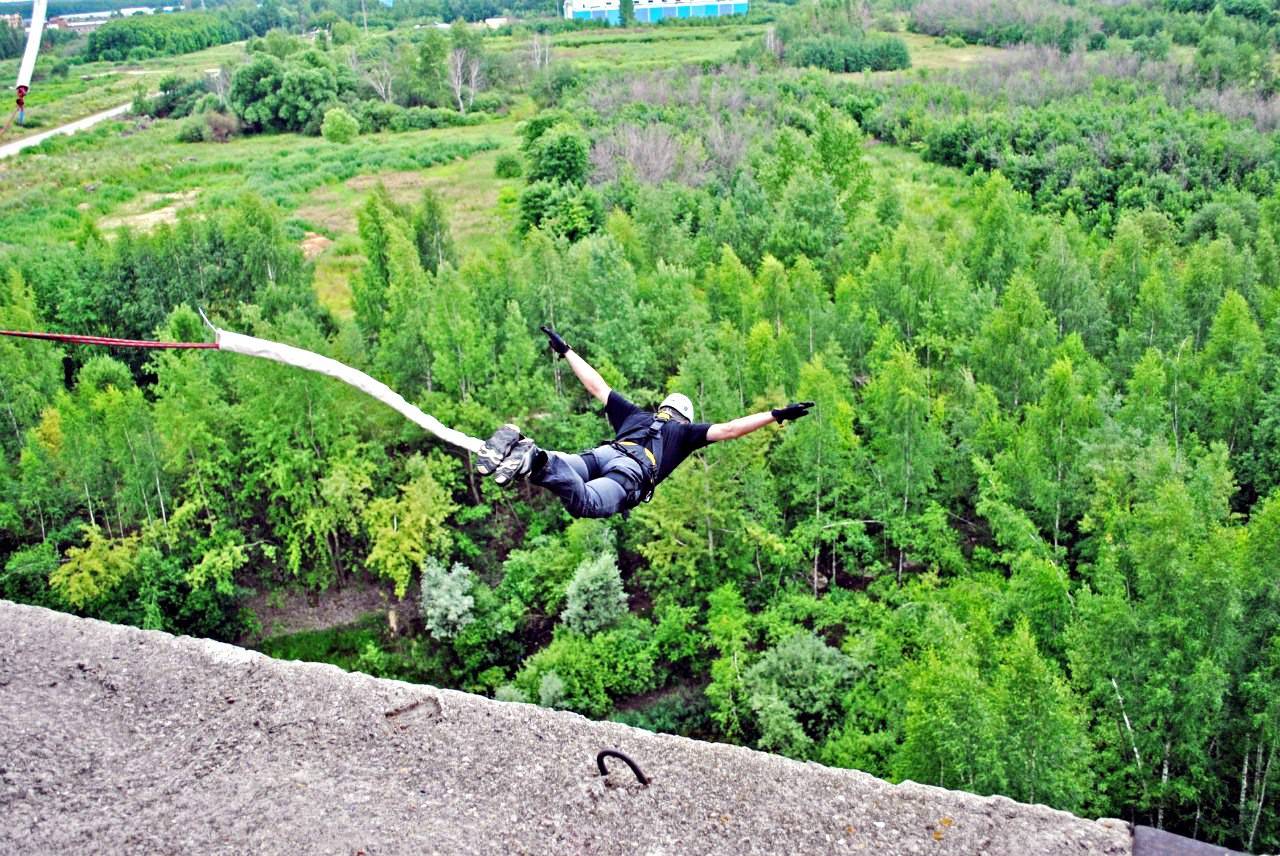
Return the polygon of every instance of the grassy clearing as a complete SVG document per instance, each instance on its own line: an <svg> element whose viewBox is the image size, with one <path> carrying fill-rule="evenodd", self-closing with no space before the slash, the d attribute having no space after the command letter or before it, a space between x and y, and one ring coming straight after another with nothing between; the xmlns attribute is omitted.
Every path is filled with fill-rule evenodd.
<svg viewBox="0 0 1280 856"><path fill-rule="evenodd" d="M0 232L6 241L73 236L90 223L101 228L105 217L131 217L181 202L185 208L197 211L233 204L244 192L252 192L293 213L313 190L363 175L424 169L495 148L511 138L514 120L499 124L361 137L347 147L297 135L266 135L241 138L225 144L176 144L177 122L160 122L141 130L130 122L107 122L89 132L48 141L0 165ZM199 189L197 199L165 198Z"/></svg>
<svg viewBox="0 0 1280 856"><path fill-rule="evenodd" d="M399 201L416 204L424 187L434 188L447 203L458 248L463 255L485 251L509 233L515 215L498 201L504 188L518 188L519 181L494 177L497 154L516 151L518 121L532 112L532 103L520 102L509 117L486 125L364 136L346 147L298 135L264 135L239 138L225 144L175 142L178 122L163 121L141 129L131 122L110 122L74 137L58 138L0 164L0 234L15 244L57 238L68 241L89 226L107 234L124 227L145 231L184 217L233 205L244 192L252 192L275 203L288 214L288 225L314 258L317 292L322 302L342 318L351 316L350 279L363 262L355 232L355 213L375 184L382 181Z"/></svg>
<svg viewBox="0 0 1280 856"><path fill-rule="evenodd" d="M305 631L265 639L258 647L264 653L276 659L330 663L350 672L359 669L361 653L370 645L377 646L382 639L382 627L386 619L380 612L369 615L350 625L320 630Z"/></svg>
<svg viewBox="0 0 1280 856"><path fill-rule="evenodd" d="M447 129L428 133L461 141L483 129L487 138L499 147L424 170L404 170L358 175L344 182L326 185L311 192L293 214L299 224L335 241L316 258L315 287L322 303L340 317L350 317L352 310L350 280L364 261L356 237L356 212L375 185L382 183L397 202L416 205L424 188L431 188L440 195L448 211L454 240L462 257L484 252L500 243L513 227L515 216L510 206L500 201L504 188L512 196L522 184L519 179L498 179L493 172L499 154L516 152L515 117L502 122L470 128Z"/></svg>
<svg viewBox="0 0 1280 856"><path fill-rule="evenodd" d="M161 78L174 73L189 77L200 75L237 60L243 53L244 42L214 47L186 55L161 57L134 63L97 62L74 66L68 78L36 80L27 99L27 126L13 126L4 139L8 141L67 123L130 101L140 84L149 92L155 91ZM11 79L16 76L17 60L0 62L0 79Z"/></svg>
<svg viewBox="0 0 1280 856"><path fill-rule="evenodd" d="M640 70L690 64L723 62L732 58L744 41L758 37L765 30L761 24L697 28L636 28L605 31L584 31L554 36L553 55L559 61L573 62L586 70Z"/></svg>
<svg viewBox="0 0 1280 856"><path fill-rule="evenodd" d="M1001 54L1003 49L981 45L965 45L961 47L948 47L942 39L917 33L901 32L891 34L903 40L907 45L911 60L911 68L901 71L867 72L854 75L860 78L865 74L874 77L902 75L920 71L931 71L961 69L989 62Z"/></svg>

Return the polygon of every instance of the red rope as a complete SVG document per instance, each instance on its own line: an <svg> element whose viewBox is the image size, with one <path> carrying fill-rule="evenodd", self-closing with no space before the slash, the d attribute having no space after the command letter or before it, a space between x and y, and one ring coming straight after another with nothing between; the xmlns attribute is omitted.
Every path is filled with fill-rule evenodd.
<svg viewBox="0 0 1280 856"><path fill-rule="evenodd" d="M0 330L0 335L27 338L48 340L85 345L99 345L129 348L158 349L218 349L217 342L170 342L143 340L132 340L57 333Z"/></svg>

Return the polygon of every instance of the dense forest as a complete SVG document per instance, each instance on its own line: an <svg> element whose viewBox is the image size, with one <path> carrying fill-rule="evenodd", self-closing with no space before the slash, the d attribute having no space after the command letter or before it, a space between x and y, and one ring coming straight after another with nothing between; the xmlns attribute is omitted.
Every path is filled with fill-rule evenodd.
<svg viewBox="0 0 1280 856"><path fill-rule="evenodd" d="M811 417L700 451L626 519L571 520L552 496L526 483L507 493L475 475L472 460L332 380L223 353L71 350L33 341L0 341L0 596L129 624L233 640L262 629L246 605L253 592L386 585L413 604L418 624L407 637L375 624L265 643L276 655L331 657L363 671L525 701L870 772L1145 823L1251 851L1280 849L1280 149L1276 146L1276 16L1269 4L921 2L774 7L728 62L645 72L578 69L549 52L555 38L532 28L484 36L468 28L344 36L307 46L282 33L259 40L221 82L171 80L138 110L173 119L147 131L216 148L218 115L238 134L324 133L305 145L339 148L354 138L494 120L518 99L534 99L496 169L521 183L505 198L511 230L474 252L455 238L448 202L428 188L412 203L375 184L359 200L349 314L321 303L294 223L262 187L153 231L102 231L89 218L51 220L50 237L0 257L0 327L201 341L200 305L220 326L316 350L371 373L444 422L479 437L512 420L547 449L588 449L609 431L600 411L536 330L549 322L620 392L645 405L677 390L711 423L801 399L817 402ZM904 30L992 50L994 58L949 69L906 72ZM424 145L420 169L492 146ZM828 73L873 51L885 51L878 75ZM449 60L485 70L451 86ZM377 171L354 156L322 168Z"/></svg>

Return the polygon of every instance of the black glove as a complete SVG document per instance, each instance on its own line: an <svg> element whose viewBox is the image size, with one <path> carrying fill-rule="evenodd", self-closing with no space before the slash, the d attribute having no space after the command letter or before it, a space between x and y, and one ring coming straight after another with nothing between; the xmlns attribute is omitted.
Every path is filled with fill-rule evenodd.
<svg viewBox="0 0 1280 856"><path fill-rule="evenodd" d="M780 423L790 420L798 419L808 414L809 409L814 406L814 402L810 401L789 404L785 407L771 410L771 413L776 422Z"/></svg>
<svg viewBox="0 0 1280 856"><path fill-rule="evenodd" d="M561 336L560 336L550 327L546 325L541 325L540 330L548 337L550 348L563 357L570 349L570 347Z"/></svg>

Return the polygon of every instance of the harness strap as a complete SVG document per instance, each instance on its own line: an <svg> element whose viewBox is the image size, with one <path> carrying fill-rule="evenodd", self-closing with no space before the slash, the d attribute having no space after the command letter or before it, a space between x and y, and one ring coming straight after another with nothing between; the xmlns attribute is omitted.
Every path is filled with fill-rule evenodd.
<svg viewBox="0 0 1280 856"><path fill-rule="evenodd" d="M617 445L624 446L637 447L643 451L648 460L649 466L656 469L658 464L653 452L648 448L638 443L631 441L617 441Z"/></svg>
<svg viewBox="0 0 1280 856"><path fill-rule="evenodd" d="M647 502L651 499L658 480L659 462L662 456L664 443L662 429L670 419L664 412L655 415L642 437L635 440L614 440L607 442L611 447L624 454L639 465L642 473L642 482L639 486L640 495L638 501ZM636 437L633 431L629 436Z"/></svg>

